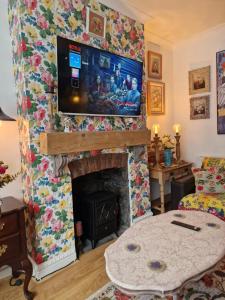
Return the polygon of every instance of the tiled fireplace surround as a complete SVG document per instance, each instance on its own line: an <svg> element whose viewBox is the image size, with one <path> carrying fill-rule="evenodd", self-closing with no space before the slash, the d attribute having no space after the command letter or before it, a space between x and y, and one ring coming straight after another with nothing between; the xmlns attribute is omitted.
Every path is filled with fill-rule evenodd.
<svg viewBox="0 0 225 300"><path fill-rule="evenodd" d="M98 150L99 151L85 151L73 154L57 155L45 155L40 152L40 133L47 131L49 122L47 96L46 92L57 78L56 55L56 36L59 35L141 61L144 59L144 42L143 25L93 0L61 0L57 1L49 0L9 0L9 22L12 39L14 72L16 83L17 100L19 123L23 189L24 199L28 207L27 222L28 248L33 262L35 278L39 279L67 265L76 259L74 240L74 229L71 175L67 164L72 161L84 162L88 159L94 158L103 159L108 155L113 157L117 153L127 153L130 217L131 224L140 218L151 215L149 196L149 174L147 160L147 146L137 146ZM120 132L145 129L145 105L143 100L142 107L142 116L137 118L74 116L72 118L74 131L87 131L91 132L116 130ZM106 39L102 40L90 36L86 31L86 9L87 5L97 12L105 13L106 17ZM55 123L55 130L62 131L57 119ZM53 102L56 110L56 96L52 96Z"/></svg>

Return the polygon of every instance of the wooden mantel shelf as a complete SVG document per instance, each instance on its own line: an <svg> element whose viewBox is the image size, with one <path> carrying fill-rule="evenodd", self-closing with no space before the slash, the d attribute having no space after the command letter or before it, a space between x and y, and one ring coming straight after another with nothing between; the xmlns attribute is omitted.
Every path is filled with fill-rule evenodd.
<svg viewBox="0 0 225 300"><path fill-rule="evenodd" d="M40 152L43 154L48 155L69 154L78 152L96 150L116 148L123 147L141 145L145 145L150 144L151 140L151 134L150 130L141 130L137 131L115 131L93 132L73 132L69 133L61 132L45 132L40 134Z"/></svg>

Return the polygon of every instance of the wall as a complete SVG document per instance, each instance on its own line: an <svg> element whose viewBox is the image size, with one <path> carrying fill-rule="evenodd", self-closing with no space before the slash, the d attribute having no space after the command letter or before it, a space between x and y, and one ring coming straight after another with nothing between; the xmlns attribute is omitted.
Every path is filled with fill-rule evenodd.
<svg viewBox="0 0 225 300"><path fill-rule="evenodd" d="M150 50L162 54L162 80L152 79L154 81L165 82L165 115L151 115L149 119L149 127L156 123L160 124L160 136L167 133L169 134L173 134L172 128L173 122L173 107L171 104L173 100L173 50L172 45L148 31L146 29L145 34L146 60L146 64L145 68L146 72L146 79L151 80L151 78L148 78L147 63L148 62L147 55L148 50Z"/></svg>
<svg viewBox="0 0 225 300"><path fill-rule="evenodd" d="M148 50L150 50L162 54L162 80L155 80L157 81L165 83L165 115L151 115L148 119L148 125L150 129L153 124L160 124L160 132L159 134L161 138L165 134L169 134L174 135L172 128L174 120L173 119L173 105L170 104L173 102L173 91L174 93L173 86L173 48L171 44L146 30L145 31L145 37L146 59L146 63L145 67L146 73L146 80L152 80L148 76L147 64L148 60L147 55ZM155 199L159 197L159 185L157 181L150 181L151 189L150 187L151 195L151 200ZM170 185L166 183L166 194L170 192ZM152 133L152 140L153 138L153 131Z"/></svg>
<svg viewBox="0 0 225 300"><path fill-rule="evenodd" d="M10 0L9 5L9 19L13 50L14 74L16 82L17 92L18 113L20 117L19 126L21 140L22 172L24 199L28 206L29 213L28 224L28 249L34 261L36 279L44 276L67 264L76 258L74 238L73 208L71 178L68 168L64 169L63 174L56 178L53 171L54 157L42 155L39 150L40 146L39 136L41 132L48 130L49 121L48 108L48 96L46 92L57 78L56 56L56 36L60 35L69 39L79 41L93 46L102 49L141 61L144 59L144 37L142 24L100 4L94 0L87 1L79 0L69 2L65 1L20 1ZM128 153L129 192L130 214L132 222L145 215L151 214L149 195L149 176L146 147L131 147L118 150ZM145 128L145 119L144 115L145 103L142 103L143 113L140 117L132 118L80 116L71 116L74 131L135 130ZM106 39L98 39L91 36L86 32L86 7L87 3L95 12L105 13L106 19ZM92 152L83 152L74 155L72 159L80 159L94 155ZM52 103L56 111L57 93L52 99ZM57 130L64 130L58 127Z"/></svg>
<svg viewBox="0 0 225 300"><path fill-rule="evenodd" d="M1 59L0 78L1 93L0 102L0 106L4 112L12 117L16 118L16 93L14 80L13 75L12 55L8 21L8 13L7 0L2 0L0 3L0 32L1 40L0 55ZM20 171L20 161L19 140L18 127L16 122L3 122L0 128L0 160L3 160L9 167L9 171L11 174ZM11 195L17 198L22 198L21 177L19 176L16 180L10 183L0 190L0 197Z"/></svg>
<svg viewBox="0 0 225 300"><path fill-rule="evenodd" d="M174 99L172 103L173 109L173 120L181 124L182 128L181 144L182 158L189 161L192 161L197 164L200 164L200 156L208 155L219 156L224 156L225 142L225 136L217 134L217 113L216 90L216 52L225 49L225 24L198 35L177 45L174 50L173 55L173 61L174 65L173 72ZM210 119L200 120L190 120L189 88L188 83L188 70L202 67L211 65L211 76Z"/></svg>

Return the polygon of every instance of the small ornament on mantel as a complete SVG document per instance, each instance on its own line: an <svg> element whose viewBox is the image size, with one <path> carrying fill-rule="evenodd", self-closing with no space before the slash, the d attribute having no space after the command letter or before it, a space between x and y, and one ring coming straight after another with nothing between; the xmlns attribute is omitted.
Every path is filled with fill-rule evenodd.
<svg viewBox="0 0 225 300"><path fill-rule="evenodd" d="M70 117L63 115L62 112L59 112L59 115L61 119L61 123L64 128L64 132L71 132L73 128L73 123Z"/></svg>

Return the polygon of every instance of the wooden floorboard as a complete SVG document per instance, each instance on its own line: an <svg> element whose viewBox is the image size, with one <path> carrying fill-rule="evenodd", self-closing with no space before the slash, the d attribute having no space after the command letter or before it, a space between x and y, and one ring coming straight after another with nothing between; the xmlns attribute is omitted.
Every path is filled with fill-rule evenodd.
<svg viewBox="0 0 225 300"><path fill-rule="evenodd" d="M30 281L29 290L36 293L35 300L84 300L104 285L109 281L105 271L104 249L113 241L111 241L81 256L79 261L75 262L69 266L45 278L42 281L38 282L34 279ZM23 293L22 286L18 287L13 287L9 286L9 278L0 280L0 300L25 300Z"/></svg>

